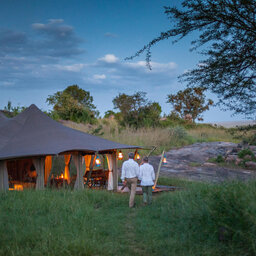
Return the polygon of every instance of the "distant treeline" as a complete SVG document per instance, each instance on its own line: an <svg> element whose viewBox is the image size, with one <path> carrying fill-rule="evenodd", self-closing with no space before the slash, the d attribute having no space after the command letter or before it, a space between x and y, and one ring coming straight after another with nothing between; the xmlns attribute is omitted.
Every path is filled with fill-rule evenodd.
<svg viewBox="0 0 256 256"><path fill-rule="evenodd" d="M131 95L123 93L118 94L112 101L114 106L114 110L109 110L105 112L104 118L114 119L122 126L127 126L136 128L145 127L167 126L174 122L179 124L194 123L196 119L200 121L203 120L201 114L210 108L208 107L214 103L210 100L206 101L203 88L195 88L193 89L187 89L176 94L167 95L168 101L172 106L172 110L169 115L161 116L162 110L158 102L151 102L147 97L146 92L139 91ZM71 85L62 91L58 91L54 94L47 97L46 102L54 108L46 114L57 120L70 120L74 122L95 124L99 118L99 112L93 103L93 98L90 94L90 92L84 90L77 85ZM27 107L14 107L10 101L9 102L2 112L8 117L12 117L23 111Z"/></svg>

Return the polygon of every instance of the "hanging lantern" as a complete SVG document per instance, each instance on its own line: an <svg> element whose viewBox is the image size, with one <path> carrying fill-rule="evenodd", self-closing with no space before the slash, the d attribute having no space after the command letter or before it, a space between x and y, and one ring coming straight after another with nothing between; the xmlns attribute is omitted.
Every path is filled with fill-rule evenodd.
<svg viewBox="0 0 256 256"><path fill-rule="evenodd" d="M99 157L100 156L97 156L95 161L95 165L96 167L100 167L101 163L101 161Z"/></svg>
<svg viewBox="0 0 256 256"><path fill-rule="evenodd" d="M137 152L135 156L136 161L137 160L140 160L140 156L138 152Z"/></svg>
<svg viewBox="0 0 256 256"><path fill-rule="evenodd" d="M164 153L163 162L162 160L163 165L166 165L167 163L166 153L165 155Z"/></svg>
<svg viewBox="0 0 256 256"><path fill-rule="evenodd" d="M118 160L122 160L123 159L123 155L122 151L119 151L118 156Z"/></svg>

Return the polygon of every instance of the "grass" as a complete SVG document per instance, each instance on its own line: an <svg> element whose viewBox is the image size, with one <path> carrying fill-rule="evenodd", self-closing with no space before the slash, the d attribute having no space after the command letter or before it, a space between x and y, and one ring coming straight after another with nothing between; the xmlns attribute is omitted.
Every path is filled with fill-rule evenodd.
<svg viewBox="0 0 256 256"><path fill-rule="evenodd" d="M168 179L161 177L159 182L165 184L183 186L185 189L174 192L164 193L154 197L152 206L142 207L142 198L137 195L136 200L138 207L134 209L128 209L128 194L117 194L104 191L93 191L89 190L81 191L59 190L31 191L0 193L0 255L178 255L233 255L256 255L256 248L256 182L244 183L226 183L219 185L204 184L199 182L190 182L177 179Z"/></svg>
<svg viewBox="0 0 256 256"><path fill-rule="evenodd" d="M106 139L112 140L121 143L132 145L138 145L143 147L150 148L155 145L157 148L154 154L159 154L164 150L162 149L168 150L175 147L179 147L199 142L227 141L230 142L241 142L237 139L234 139L227 129L223 128L217 128L212 126L206 125L197 125L191 128L187 129L182 126L170 127L163 128L159 127L153 128L144 128L136 129L128 127L124 128L119 126L115 120L101 119L97 125L87 125L74 123L69 121L64 122L65 125L72 128L77 129L84 132L91 133L101 127L98 135Z"/></svg>

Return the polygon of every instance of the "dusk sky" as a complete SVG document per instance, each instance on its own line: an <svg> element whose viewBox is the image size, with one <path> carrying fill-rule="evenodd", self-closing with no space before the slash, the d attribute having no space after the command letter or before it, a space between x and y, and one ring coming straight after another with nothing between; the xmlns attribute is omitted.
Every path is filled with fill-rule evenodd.
<svg viewBox="0 0 256 256"><path fill-rule="evenodd" d="M138 91L145 91L150 100L159 102L164 113L168 114L171 110L171 105L166 103L167 94L174 93L186 87L179 83L177 77L187 70L194 68L203 57L196 53L189 51L191 47L190 42L193 36L187 38L174 45L169 41L162 42L152 48L152 71L148 70L145 64L145 54L131 61L125 61L124 58L133 54L161 32L167 30L171 25L164 12L163 6L175 5L181 1L175 0L87 0L0 0L0 108L5 107L10 100L13 105L28 106L33 103L43 110L48 110L52 107L46 104L46 98L50 95L65 88L69 85L76 84L85 90L90 91L94 99L94 103L103 117L105 111L113 109L112 99L120 93L132 94ZM241 116L231 116L231 112L224 112L217 108L204 113L204 118L206 122L241 120ZM212 99L216 101L215 95L209 95Z"/></svg>

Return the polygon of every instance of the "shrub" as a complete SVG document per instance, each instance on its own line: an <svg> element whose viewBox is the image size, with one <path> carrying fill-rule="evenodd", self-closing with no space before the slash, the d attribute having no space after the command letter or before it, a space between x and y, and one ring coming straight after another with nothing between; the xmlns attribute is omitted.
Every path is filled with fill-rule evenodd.
<svg viewBox="0 0 256 256"><path fill-rule="evenodd" d="M175 126L177 127L170 128L170 135L178 140L182 140L186 139L188 135L187 132L184 127L180 126Z"/></svg>
<svg viewBox="0 0 256 256"><path fill-rule="evenodd" d="M215 160L215 162L220 163L224 162L224 157L223 159L222 155L218 155Z"/></svg>
<svg viewBox="0 0 256 256"><path fill-rule="evenodd" d="M244 149L242 150L238 153L238 157L242 159L247 155L251 156L253 161L254 159L255 161L255 157L254 154L251 150L247 148L248 149Z"/></svg>

